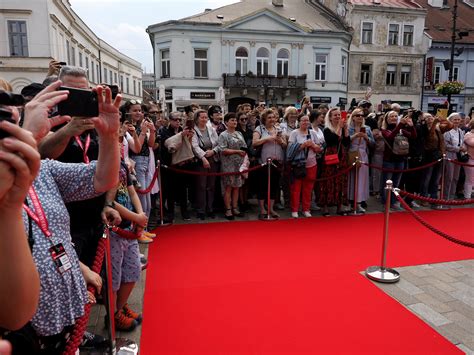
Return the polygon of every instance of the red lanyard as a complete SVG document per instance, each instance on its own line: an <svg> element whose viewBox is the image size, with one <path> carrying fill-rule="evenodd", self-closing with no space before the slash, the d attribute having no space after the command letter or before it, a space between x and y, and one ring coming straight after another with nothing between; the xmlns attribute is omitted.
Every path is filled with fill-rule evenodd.
<svg viewBox="0 0 474 355"><path fill-rule="evenodd" d="M37 193L32 185L29 190L28 194L33 204L34 211L24 203L23 207L29 216L38 226L46 237L49 238L53 236L49 229L49 225L43 208L40 202Z"/></svg>
<svg viewBox="0 0 474 355"><path fill-rule="evenodd" d="M86 140L85 143L85 147L82 143L79 137L80 136L75 136L75 139L80 148L83 150L83 157L84 163L89 164L89 159L87 155L87 152L89 148L90 144L90 134L87 134Z"/></svg>

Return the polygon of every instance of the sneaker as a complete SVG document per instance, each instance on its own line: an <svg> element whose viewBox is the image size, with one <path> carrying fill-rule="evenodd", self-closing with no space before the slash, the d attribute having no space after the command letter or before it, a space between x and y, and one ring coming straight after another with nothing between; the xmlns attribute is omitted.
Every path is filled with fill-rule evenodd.
<svg viewBox="0 0 474 355"><path fill-rule="evenodd" d="M182 212L182 217L184 221L190 221L191 219L190 215L188 214L190 213L185 212L183 214Z"/></svg>
<svg viewBox="0 0 474 355"><path fill-rule="evenodd" d="M366 209L361 205L363 204L358 204L357 207L357 212L360 212L365 213L366 211Z"/></svg>
<svg viewBox="0 0 474 355"><path fill-rule="evenodd" d="M411 207L414 208L418 208L422 207L415 201L412 201L410 204Z"/></svg>
<svg viewBox="0 0 474 355"><path fill-rule="evenodd" d="M114 317L116 330L125 331L131 331L135 329L137 325L137 321L135 319L127 317L123 312L124 311L120 310L115 313Z"/></svg>
<svg viewBox="0 0 474 355"><path fill-rule="evenodd" d="M309 211L304 211L303 213L304 217L306 217L307 218L312 217L311 212Z"/></svg>
<svg viewBox="0 0 474 355"><path fill-rule="evenodd" d="M138 243L143 244L149 244L153 242L153 239L150 238L146 236L142 233L138 239L137 238L138 242Z"/></svg>
<svg viewBox="0 0 474 355"><path fill-rule="evenodd" d="M157 234L153 233L147 231L143 231L142 234L143 235L149 238L153 238L152 239L156 237L156 235Z"/></svg>
<svg viewBox="0 0 474 355"><path fill-rule="evenodd" d="M141 314L134 311L130 308L128 304L125 304L123 308L122 307L122 312L128 317L133 319L138 323L136 324L140 324L142 320L142 316Z"/></svg>
<svg viewBox="0 0 474 355"><path fill-rule="evenodd" d="M79 346L80 349L83 350L91 349L104 350L108 347L108 341L103 337L99 335L86 331L83 336L82 342Z"/></svg>
<svg viewBox="0 0 474 355"><path fill-rule="evenodd" d="M292 218L298 218L299 217L298 212L292 212L291 215Z"/></svg>
<svg viewBox="0 0 474 355"><path fill-rule="evenodd" d="M148 262L146 257L142 254L140 254L140 260L141 264L146 264Z"/></svg>

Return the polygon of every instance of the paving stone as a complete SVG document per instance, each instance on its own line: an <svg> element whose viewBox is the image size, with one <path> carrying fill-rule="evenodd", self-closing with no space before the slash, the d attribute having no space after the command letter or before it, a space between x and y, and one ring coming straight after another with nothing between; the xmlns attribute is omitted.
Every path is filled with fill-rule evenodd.
<svg viewBox="0 0 474 355"><path fill-rule="evenodd" d="M463 277L459 279L459 281L464 283L474 288L474 268L473 270L469 270L470 272Z"/></svg>
<svg viewBox="0 0 474 355"><path fill-rule="evenodd" d="M459 342L465 344L472 343L473 336L472 332L468 332L463 328L458 325L451 322L451 323L440 326L437 330L442 329L448 333L452 336L459 340Z"/></svg>
<svg viewBox="0 0 474 355"><path fill-rule="evenodd" d="M452 311L454 312L448 312L444 314L443 315L450 320L457 324L464 329L472 334L473 339L474 341L474 320L468 318L464 315L456 311Z"/></svg>
<svg viewBox="0 0 474 355"><path fill-rule="evenodd" d="M407 267L406 269L416 276L421 277L425 277L429 276L429 273L425 272L427 271L417 266L412 266L414 267Z"/></svg>
<svg viewBox="0 0 474 355"><path fill-rule="evenodd" d="M452 310L462 314L468 318L472 320L474 320L474 308L471 307L465 303L458 300L456 300L451 302L447 302L446 305L449 306Z"/></svg>
<svg viewBox="0 0 474 355"><path fill-rule="evenodd" d="M396 283L396 286L402 290L410 295L416 295L422 293L424 293L424 291L416 286L410 282L402 278L400 278L400 281Z"/></svg>
<svg viewBox="0 0 474 355"><path fill-rule="evenodd" d="M405 305L409 305L414 304L419 302L419 300L414 297L403 290L399 288L392 284L379 284L381 285L376 285L381 288L388 294L395 299L401 303Z"/></svg>
<svg viewBox="0 0 474 355"><path fill-rule="evenodd" d="M426 293L424 293L413 296L421 302L429 306L434 310L437 312L442 313L450 312L454 311L449 305L448 303L444 303L439 301L430 295Z"/></svg>
<svg viewBox="0 0 474 355"><path fill-rule="evenodd" d="M404 270L399 270L399 271L401 275L401 279L405 280L409 282L410 282L416 286L424 285L428 284L427 279L427 278L420 277L415 275L415 274L410 271L406 269L402 269Z"/></svg>
<svg viewBox="0 0 474 355"><path fill-rule="evenodd" d="M457 279L461 277L465 276L465 273L461 272L454 268L446 268L442 270L448 275Z"/></svg>
<svg viewBox="0 0 474 355"><path fill-rule="evenodd" d="M425 292L431 295L435 298L439 300L441 302L449 302L454 300L455 298L449 294L440 290L434 286L430 285L421 285L420 288Z"/></svg>
<svg viewBox="0 0 474 355"><path fill-rule="evenodd" d="M457 290L457 289L451 286L446 282L439 280L441 279L431 277L427 277L423 279L426 279L427 283L432 285L439 289L440 290L447 293L452 292Z"/></svg>
<svg viewBox="0 0 474 355"><path fill-rule="evenodd" d="M438 312L437 312L430 307L422 303L413 304L408 306L408 308L425 320L430 323L436 326L440 326L452 323L451 321Z"/></svg>
<svg viewBox="0 0 474 355"><path fill-rule="evenodd" d="M460 291L451 292L450 295L455 298L461 301L474 308L474 291L470 290L464 291L460 290Z"/></svg>
<svg viewBox="0 0 474 355"><path fill-rule="evenodd" d="M457 290L466 291L470 290L474 290L474 288L473 287L469 285L464 282L459 281L451 284L449 284Z"/></svg>

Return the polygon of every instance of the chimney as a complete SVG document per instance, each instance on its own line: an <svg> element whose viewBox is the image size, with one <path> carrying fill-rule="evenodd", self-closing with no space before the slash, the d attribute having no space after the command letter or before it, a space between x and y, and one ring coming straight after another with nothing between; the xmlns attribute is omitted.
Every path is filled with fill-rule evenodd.
<svg viewBox="0 0 474 355"><path fill-rule="evenodd" d="M283 7L283 0L272 0L272 4L276 7Z"/></svg>

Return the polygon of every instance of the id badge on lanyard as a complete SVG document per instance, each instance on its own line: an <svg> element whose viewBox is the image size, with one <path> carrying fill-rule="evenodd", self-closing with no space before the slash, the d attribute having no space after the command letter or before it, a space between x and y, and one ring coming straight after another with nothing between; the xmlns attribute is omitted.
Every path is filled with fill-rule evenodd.
<svg viewBox="0 0 474 355"><path fill-rule="evenodd" d="M47 219L43 208L40 202L37 194L33 186L31 186L28 193L31 200L33 204L33 209L32 209L24 203L23 206L28 215L38 226L43 233L46 238L50 241L51 245L49 249L50 254L57 269L60 274L62 274L66 272L72 268L72 264L70 259L62 243L54 244L52 240L52 234L49 228L49 224Z"/></svg>
<svg viewBox="0 0 474 355"><path fill-rule="evenodd" d="M90 139L91 141L90 134L87 134L86 140L84 146L82 143L78 135L74 137L76 141L76 142L82 150L83 152L83 159L84 163L89 164L90 161L87 155L88 150L90 145Z"/></svg>

